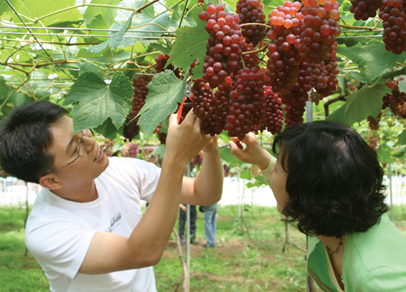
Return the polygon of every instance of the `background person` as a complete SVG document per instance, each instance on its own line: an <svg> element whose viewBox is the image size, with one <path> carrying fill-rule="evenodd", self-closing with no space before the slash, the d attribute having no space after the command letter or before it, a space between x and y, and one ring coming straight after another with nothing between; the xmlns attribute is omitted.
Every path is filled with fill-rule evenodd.
<svg viewBox="0 0 406 292"><path fill-rule="evenodd" d="M274 139L273 152L279 151L277 161L261 147L253 134L247 135L243 141L247 149L241 150L236 139L230 142L231 152L242 161L253 164L253 174L262 173L269 183L277 202L277 211L289 217L287 221L296 223L299 230L309 236L307 255L307 270L323 291L370 292L391 292L406 291L406 240L404 235L394 226L385 213L389 209L384 202L383 170L377 158L377 153L351 128L340 124L322 121L288 127Z"/></svg>
<svg viewBox="0 0 406 292"><path fill-rule="evenodd" d="M187 219L187 206L182 204L180 204L179 213L179 234L180 240L182 244L185 244L185 238L184 236L185 226ZM194 205L190 205L190 243L194 243L195 242L196 234L196 221L197 217L196 206Z"/></svg>
<svg viewBox="0 0 406 292"><path fill-rule="evenodd" d="M200 130L201 122L191 111L179 126L176 115L170 115L166 147L161 169L150 163L138 159L118 157L108 158L101 150L88 129L74 134L72 120L66 116L66 110L50 102L26 103L14 109L3 123L0 132L0 145L1 165L9 173L27 182L39 183L43 188L37 197L27 222L26 233L26 244L28 249L38 261L49 280L51 291L107 291L156 292L156 286L152 266L159 262L175 224L180 203L189 204L213 204L221 198L223 171L215 138L202 134ZM203 164L200 173L194 178L183 177L187 162L203 149L204 153ZM151 203L143 214L141 208L141 199Z"/></svg>
<svg viewBox="0 0 406 292"><path fill-rule="evenodd" d="M216 233L216 228L218 204L216 202L215 204L208 206L203 206L204 210L205 228L205 234L207 241L204 247L215 247L216 245L215 237Z"/></svg>

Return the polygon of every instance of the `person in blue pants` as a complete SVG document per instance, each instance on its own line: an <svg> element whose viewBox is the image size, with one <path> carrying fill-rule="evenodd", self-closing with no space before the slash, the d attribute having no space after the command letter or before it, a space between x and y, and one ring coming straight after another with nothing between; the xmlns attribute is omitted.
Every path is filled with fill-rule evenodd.
<svg viewBox="0 0 406 292"><path fill-rule="evenodd" d="M215 239L216 229L216 221L218 206L217 202L216 204L209 206L205 206L204 209L205 217L204 215L205 221L205 234L207 239L207 243L203 246L206 247L215 247L216 245Z"/></svg>

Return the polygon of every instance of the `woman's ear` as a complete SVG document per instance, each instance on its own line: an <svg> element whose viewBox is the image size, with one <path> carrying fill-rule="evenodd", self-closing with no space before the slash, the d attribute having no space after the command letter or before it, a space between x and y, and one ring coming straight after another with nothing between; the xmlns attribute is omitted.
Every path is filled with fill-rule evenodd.
<svg viewBox="0 0 406 292"><path fill-rule="evenodd" d="M58 177L56 174L52 173L42 176L39 180L39 184L43 187L52 190L57 190L61 188L62 187L62 183L60 182Z"/></svg>

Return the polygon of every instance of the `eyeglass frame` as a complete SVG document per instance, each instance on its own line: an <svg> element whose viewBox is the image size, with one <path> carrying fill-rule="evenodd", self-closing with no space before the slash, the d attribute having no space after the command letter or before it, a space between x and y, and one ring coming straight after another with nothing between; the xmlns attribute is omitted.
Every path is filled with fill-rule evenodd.
<svg viewBox="0 0 406 292"><path fill-rule="evenodd" d="M78 156L73 160L67 164L63 166L48 172L43 175L42 176L58 171L61 169L66 167L74 163L79 157L83 157L84 156L84 152L83 155L80 155L80 150L79 152L80 146L82 143L85 150L86 146L83 140L83 137L88 135L86 133L85 134L83 129L81 132L80 130L81 135L78 141L77 147L76 150L78 152ZM88 131L90 131L93 135L93 131L89 129Z"/></svg>

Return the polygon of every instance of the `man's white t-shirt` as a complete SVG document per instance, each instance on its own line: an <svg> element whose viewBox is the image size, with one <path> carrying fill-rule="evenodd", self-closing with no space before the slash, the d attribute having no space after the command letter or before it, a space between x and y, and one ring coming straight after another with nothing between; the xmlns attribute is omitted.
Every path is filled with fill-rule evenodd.
<svg viewBox="0 0 406 292"><path fill-rule="evenodd" d="M26 245L28 249L40 264L49 280L51 291L77 291L90 292L94 291L141 292L156 292L154 272L152 267L95 275L89 275L78 273L95 231L110 232L129 237L131 233L142 217L141 200L150 201L155 190L160 176L160 169L153 164L138 159L112 157L106 170L95 180L98 196L97 200L87 203L77 203L60 198L47 189L43 189L38 195L27 222L26 233Z"/></svg>

